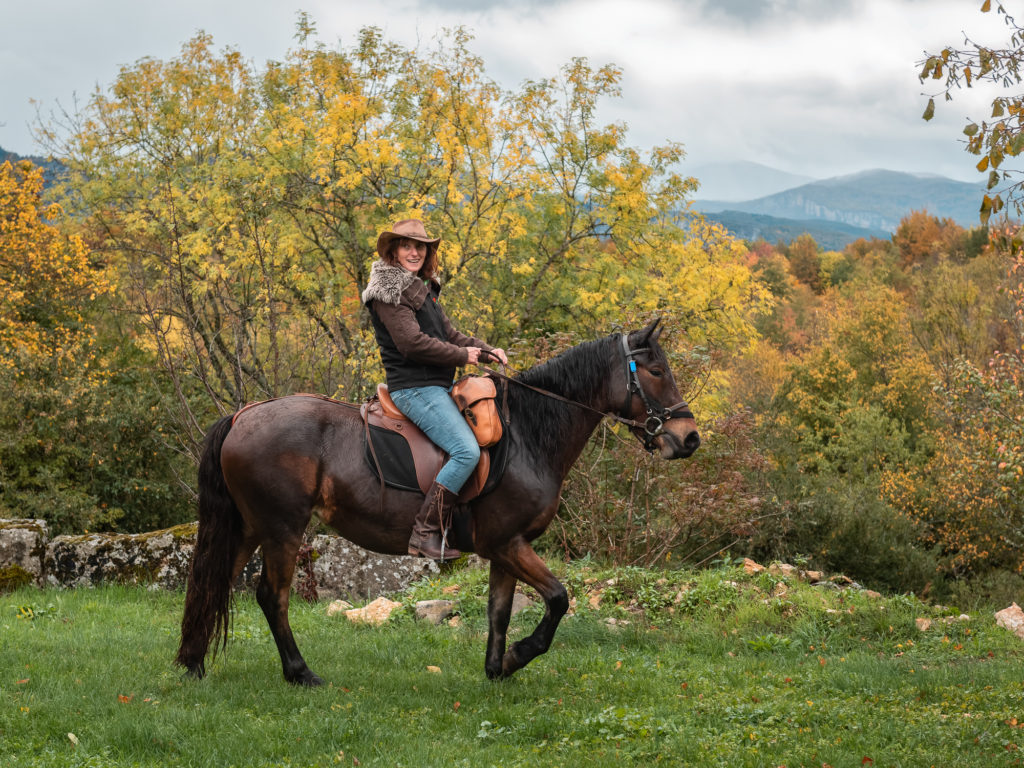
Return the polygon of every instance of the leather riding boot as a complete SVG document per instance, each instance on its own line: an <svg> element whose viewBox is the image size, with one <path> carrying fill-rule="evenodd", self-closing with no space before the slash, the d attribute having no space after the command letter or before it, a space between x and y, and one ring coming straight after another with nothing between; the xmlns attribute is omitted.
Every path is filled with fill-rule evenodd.
<svg viewBox="0 0 1024 768"><path fill-rule="evenodd" d="M426 557L436 560L453 560L461 557L461 552L444 544L443 526L450 521L452 508L458 495L435 481L431 486L417 515L408 547L408 554Z"/></svg>

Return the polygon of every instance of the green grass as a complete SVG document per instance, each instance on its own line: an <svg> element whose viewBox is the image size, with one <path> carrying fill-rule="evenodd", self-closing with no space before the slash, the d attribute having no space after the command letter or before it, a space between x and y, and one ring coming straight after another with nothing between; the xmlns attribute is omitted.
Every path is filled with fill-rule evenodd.
<svg viewBox="0 0 1024 768"><path fill-rule="evenodd" d="M409 606L382 629L325 617L325 604L292 603L292 625L308 662L329 684L311 691L284 684L274 644L257 605L244 594L237 602L231 642L202 681L184 680L171 663L176 647L182 595L119 587L61 592L24 589L0 597L0 766L82 766L603 766L640 765L747 766L1008 766L1022 763L1024 701L1022 641L995 625L990 613L947 624L940 619L951 613L905 597L882 600L790 583L768 576L749 577L734 569L694 573L598 572L577 565L562 574L576 600L576 615L565 618L551 650L506 682L490 682L483 676L486 576L471 570L419 585L400 598ZM411 604L458 584L462 626L427 626L412 619ZM513 619L513 637L529 632L541 614L534 606ZM924 615L937 623L922 633L913 621ZM602 588L602 605L592 610L587 597ZM631 623L611 628L608 617Z"/></svg>

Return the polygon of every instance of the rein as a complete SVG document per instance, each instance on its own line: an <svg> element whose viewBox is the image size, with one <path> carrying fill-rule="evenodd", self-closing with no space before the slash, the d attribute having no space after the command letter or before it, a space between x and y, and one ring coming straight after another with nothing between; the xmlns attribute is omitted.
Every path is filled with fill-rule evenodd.
<svg viewBox="0 0 1024 768"><path fill-rule="evenodd" d="M623 353L626 379L626 396L620 411L628 414L633 395L639 394L644 403L647 416L645 420L641 422L619 414L600 410L541 388L527 384L502 372L484 366L480 367L488 373L506 381L511 382L549 398L587 410L604 417L608 417L631 428L645 431L644 446L647 451L654 451L653 440L664 432L664 423L674 418L695 418L687 404L682 401L670 407L665 407L651 401L644 390L638 376L635 355L644 350L639 349L631 350L625 334L620 334L621 348ZM522 373L504 364L503 369L510 370L514 373Z"/></svg>

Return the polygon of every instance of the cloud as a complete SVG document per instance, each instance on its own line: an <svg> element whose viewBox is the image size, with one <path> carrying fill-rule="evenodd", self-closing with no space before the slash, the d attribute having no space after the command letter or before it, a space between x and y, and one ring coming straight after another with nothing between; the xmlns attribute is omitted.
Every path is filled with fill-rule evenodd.
<svg viewBox="0 0 1024 768"><path fill-rule="evenodd" d="M951 104L940 104L932 123L920 121L930 84L918 84L916 63L925 51L960 42L962 28L984 38L1006 39L998 14L978 14L976 6L955 0L527 0L516 4L484 0L182 0L172 5L122 0L34 0L5 7L5 25L20 32L0 40L0 147L27 153L34 150L24 124L33 118L29 98L41 100L45 110L113 82L119 67L145 56L165 59L177 56L183 43L203 28L219 47L232 46L259 65L271 58L281 59L292 45L298 11L307 10L327 46L353 46L362 27L379 26L386 37L408 47L431 48L440 30L463 25L475 36L469 48L484 60L487 75L507 89L518 89L525 80L555 76L574 56L586 57L594 68L612 62L622 67L622 98L604 103L600 119L630 124L629 143L644 148L670 140L683 142L694 161L756 159L813 176L882 165L908 170L937 169L963 177L973 165L957 143L965 115L984 113L984 93L962 91Z"/></svg>

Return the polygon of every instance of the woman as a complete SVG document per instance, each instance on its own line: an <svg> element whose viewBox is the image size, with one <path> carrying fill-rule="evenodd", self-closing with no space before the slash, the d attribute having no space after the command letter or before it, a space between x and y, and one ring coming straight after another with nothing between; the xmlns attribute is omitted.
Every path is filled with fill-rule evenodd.
<svg viewBox="0 0 1024 768"><path fill-rule="evenodd" d="M446 547L441 525L450 520L450 512L460 490L477 465L480 451L474 435L449 394L457 367L479 362L484 351L507 365L506 352L455 330L438 302L440 286L436 278L438 238L429 237L421 221L407 218L379 235L376 248L379 258L372 266L370 280L361 297L371 316L390 394L397 407L450 456L433 482L418 513L408 547L409 554L447 560L461 557L460 551Z"/></svg>

